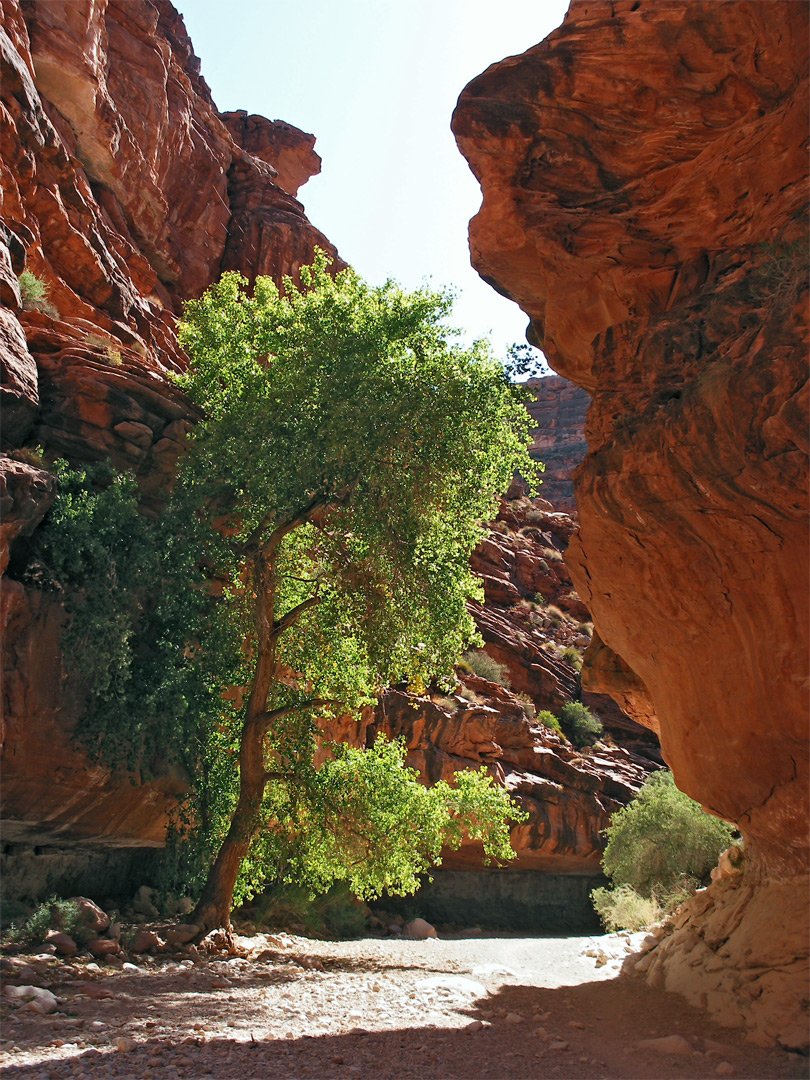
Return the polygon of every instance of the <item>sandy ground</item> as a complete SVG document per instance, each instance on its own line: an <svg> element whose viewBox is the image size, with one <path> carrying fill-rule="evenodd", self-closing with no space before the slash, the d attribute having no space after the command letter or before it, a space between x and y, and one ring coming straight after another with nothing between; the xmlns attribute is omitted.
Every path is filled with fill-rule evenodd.
<svg viewBox="0 0 810 1080"><path fill-rule="evenodd" d="M324 942L283 935L238 939L246 956L220 959L177 953L100 965L87 959L26 958L32 972L59 997L59 1011L42 1016L3 999L0 1074L10 1078L213 1078L225 1080L316 1078L506 1080L536 1078L698 1078L724 1076L765 1080L808 1076L808 1060L798 1055L751 1046L740 1031L718 1028L676 996L649 988L641 978L618 977L619 962L632 942L616 936L552 938L475 936L422 941L370 938L348 942ZM690 1044L677 1054L640 1046L640 1040L680 1035ZM599 949L610 959L599 966L586 952Z"/></svg>

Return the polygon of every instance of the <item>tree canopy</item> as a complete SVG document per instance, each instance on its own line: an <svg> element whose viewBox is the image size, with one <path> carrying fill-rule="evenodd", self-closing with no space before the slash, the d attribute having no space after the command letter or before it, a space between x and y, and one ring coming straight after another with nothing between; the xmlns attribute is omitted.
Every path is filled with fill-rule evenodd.
<svg viewBox="0 0 810 1080"><path fill-rule="evenodd" d="M466 349L452 342L443 321L450 309L448 296L425 289L409 293L392 283L372 288L350 269L332 277L326 256L319 252L312 266L300 269L300 286L287 279L282 293L270 279L258 278L251 296L244 280L232 272L186 308L180 337L192 360L180 384L205 414L193 433L176 492L223 542L228 557L214 568L230 615L240 613L245 660L244 709L239 743L240 789L229 830L194 915L203 927L225 923L239 867L244 875L260 848L277 844L285 814L272 800L319 789L323 806L343 805L334 821L356 819L326 779L342 776L338 763L348 761L343 750L315 776L310 763L317 721L367 705L386 684L404 679L418 692L432 679L448 679L463 649L478 636L466 605L482 593L470 570L469 557L515 471L536 475L527 451L530 420L521 399L483 342ZM340 872L365 893L416 879L403 860L393 877L366 846L366 877L347 865L346 831L321 862L321 878ZM466 787L467 828L488 819L486 844L494 844L494 801L484 798L489 779L481 776L479 788ZM393 759L380 749L364 759L383 773L390 779ZM292 824L303 848L317 816ZM452 814L444 798L443 841L453 841ZM359 757L342 789L358 793ZM439 853L434 840L410 844L414 851ZM277 827L261 831L258 821L269 813ZM496 816L504 829L508 803L500 801Z"/></svg>

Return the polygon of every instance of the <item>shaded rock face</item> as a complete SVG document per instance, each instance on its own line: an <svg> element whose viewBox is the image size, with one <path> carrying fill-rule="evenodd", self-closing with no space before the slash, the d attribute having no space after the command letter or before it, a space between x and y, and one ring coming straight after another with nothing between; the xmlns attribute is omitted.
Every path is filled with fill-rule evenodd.
<svg viewBox="0 0 810 1080"><path fill-rule="evenodd" d="M557 376L530 379L526 384L533 396L526 406L536 425L532 431L531 457L544 463L542 494L558 511L574 516L577 511L573 485L573 473L584 457L587 450L585 435L585 421L590 398L586 392L567 380Z"/></svg>
<svg viewBox="0 0 810 1080"><path fill-rule="evenodd" d="M593 615L600 640L587 686L610 692L642 722L660 726L662 749L680 787L715 812L738 823L747 844L746 881L788 882L808 869L807 659L808 655L807 405L807 7L790 3L613 2L573 1L564 25L534 49L493 66L466 87L453 120L457 141L483 187L483 204L469 235L478 271L521 305L532 321L531 335L557 370L592 394L587 424L588 453L574 480L581 528L567 559L578 591ZM806 908L794 935L807 954Z"/></svg>
<svg viewBox="0 0 810 1080"><path fill-rule="evenodd" d="M0 567L5 570L17 542L32 534L54 499L53 480L40 467L39 446L48 462L61 456L77 465L110 458L117 467L136 471L146 510L160 507L195 410L166 378L185 364L174 330L182 301L198 295L226 270L293 278L318 245L340 259L294 198L299 185L320 168L313 137L281 122L217 111L178 12L165 0L79 0L67 3L0 1L2 70L0 74L0 186L3 202L0 249L0 396L3 414L0 466ZM81 708L78 694L64 679L59 644L62 610L55 601L5 576L2 583L3 677L2 681L4 841L142 847L162 842L167 813L181 782L168 775L155 784L136 785L89 766L69 737ZM27 268L47 285L45 303L22 293L18 277Z"/></svg>

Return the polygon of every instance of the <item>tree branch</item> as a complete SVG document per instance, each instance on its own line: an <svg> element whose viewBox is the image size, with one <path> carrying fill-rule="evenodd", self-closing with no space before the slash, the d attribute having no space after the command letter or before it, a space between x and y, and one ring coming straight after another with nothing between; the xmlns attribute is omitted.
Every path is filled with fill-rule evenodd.
<svg viewBox="0 0 810 1080"><path fill-rule="evenodd" d="M274 529L264 547L265 556L272 556L285 536L308 521L310 515L320 508L328 506L333 500L332 496L319 495L314 497L306 505L286 519L282 520ZM254 549L260 547L263 534L273 523L276 511L271 508L247 539L240 546L241 553L245 554Z"/></svg>
<svg viewBox="0 0 810 1080"><path fill-rule="evenodd" d="M266 734L274 721L288 715L305 711L311 708L316 708L333 703L335 699L312 698L295 705L283 706L276 709L259 713L255 718L255 723L261 727Z"/></svg>
<svg viewBox="0 0 810 1080"><path fill-rule="evenodd" d="M306 611L312 607L317 606L320 602L320 596L317 594L293 607L282 619L275 622L273 630L270 636L270 642L275 643L284 631L295 624Z"/></svg>

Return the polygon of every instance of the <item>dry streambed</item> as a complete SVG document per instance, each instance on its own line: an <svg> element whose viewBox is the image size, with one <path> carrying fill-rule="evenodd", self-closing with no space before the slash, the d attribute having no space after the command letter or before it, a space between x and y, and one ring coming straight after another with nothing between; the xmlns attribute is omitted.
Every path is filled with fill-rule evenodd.
<svg viewBox="0 0 810 1080"><path fill-rule="evenodd" d="M351 942L322 942L284 935L237 938L241 956L208 957L189 947L165 954L97 962L85 957L64 961L47 954L4 959L0 1064L4 1076L35 1078L88 1077L163 1078L211 1076L225 1080L265 1077L472 1078L589 1077L805 1077L807 1059L750 1046L741 1033L717 1028L679 998L648 987L640 978L618 977L621 960L639 940L614 935L597 938L474 937L415 941L369 938ZM6 995L27 984L49 990L57 999L56 1011L40 1015L34 1003Z"/></svg>

